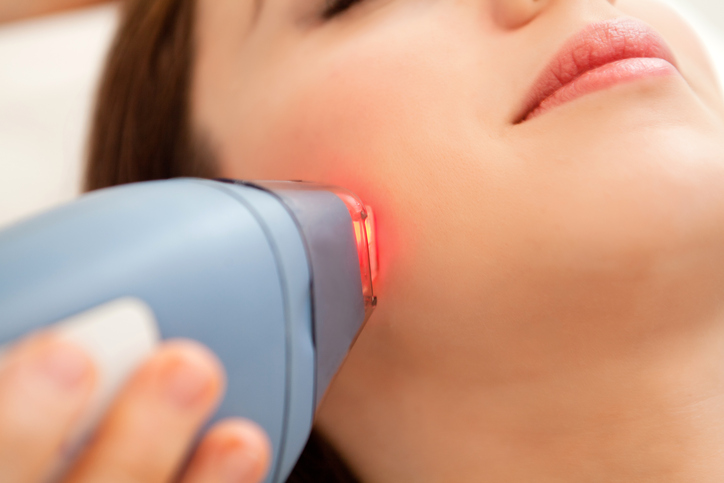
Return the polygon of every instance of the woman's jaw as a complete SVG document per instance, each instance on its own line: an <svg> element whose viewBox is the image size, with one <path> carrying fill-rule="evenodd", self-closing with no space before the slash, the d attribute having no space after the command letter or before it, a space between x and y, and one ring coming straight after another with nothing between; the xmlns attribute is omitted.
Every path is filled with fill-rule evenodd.
<svg viewBox="0 0 724 483"><path fill-rule="evenodd" d="M684 68L681 75L651 76L595 90L522 123L514 124L533 82L569 37L591 23L620 18L623 14L605 1L535 2L537 14L527 22L501 25L485 7L499 2L369 1L331 22L299 23L310 16L298 1L268 0L253 29L240 34L246 2L201 1L193 104L197 122L216 147L226 177L310 179L349 187L376 209L380 255L379 306L332 387L319 416L319 424L360 474L372 481L480 481L480 474L507 481L586 481L592 473L632 481L643 467L652 478L687 469L685 459L698 462L706 442L712 451L720 449L719 433L705 419L719 409L717 395L724 392L718 355L724 348L722 293L724 273L724 126Z"/></svg>

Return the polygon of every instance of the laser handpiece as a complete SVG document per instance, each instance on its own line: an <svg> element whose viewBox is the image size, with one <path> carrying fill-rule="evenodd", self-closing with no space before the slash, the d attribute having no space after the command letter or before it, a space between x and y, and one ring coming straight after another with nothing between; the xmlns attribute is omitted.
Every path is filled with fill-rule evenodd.
<svg viewBox="0 0 724 483"><path fill-rule="evenodd" d="M123 381L153 349L159 340L179 337L195 339L216 352L227 372L227 392L213 420L234 416L248 417L264 427L272 442L273 458L268 483L284 482L302 451L310 431L315 409L376 302L372 284L377 265L371 212L355 195L343 189L300 182L176 179L132 184L101 190L47 213L0 231L0 345L7 345L35 330L47 327L84 345L99 362L101 385L94 408L80 433L86 434Z"/></svg>

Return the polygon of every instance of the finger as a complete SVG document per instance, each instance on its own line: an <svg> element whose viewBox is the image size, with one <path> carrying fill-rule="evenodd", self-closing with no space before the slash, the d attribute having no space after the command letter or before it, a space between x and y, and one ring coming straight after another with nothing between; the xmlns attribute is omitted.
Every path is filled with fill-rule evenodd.
<svg viewBox="0 0 724 483"><path fill-rule="evenodd" d="M90 357L78 347L45 334L23 342L7 354L0 370L0 481L15 482L40 481L53 469L65 440L70 434L71 429L89 400L95 381L94 368Z"/></svg>
<svg viewBox="0 0 724 483"><path fill-rule="evenodd" d="M228 420L218 424L205 436L181 482L186 483L260 483L267 473L271 457L271 446L265 433L258 425L246 420Z"/></svg>
<svg viewBox="0 0 724 483"><path fill-rule="evenodd" d="M183 461L196 432L216 406L223 390L223 369L214 355L198 344L188 341L175 341L162 346L136 374L114 404L91 445L86 450L66 480L73 483L88 482L165 482L172 478Z"/></svg>

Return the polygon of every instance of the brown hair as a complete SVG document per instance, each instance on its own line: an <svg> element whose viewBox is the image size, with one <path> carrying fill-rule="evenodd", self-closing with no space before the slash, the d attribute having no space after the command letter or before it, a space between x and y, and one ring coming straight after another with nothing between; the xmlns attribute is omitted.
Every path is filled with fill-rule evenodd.
<svg viewBox="0 0 724 483"><path fill-rule="evenodd" d="M85 190L92 190L127 183L186 176L211 178L217 175L217 167L213 154L194 133L191 121L190 102L190 87L194 56L194 28L195 0L129 0L125 6L123 19L109 54L98 94L89 145L88 161L85 176ZM288 479L287 483L357 483L355 478L329 443L314 430L299 460Z"/></svg>
<svg viewBox="0 0 724 483"><path fill-rule="evenodd" d="M193 52L194 0L133 0L126 4L123 20L109 54L99 91L89 146L89 156L85 178L86 191L126 183L183 176L212 177L216 174L216 165L210 153L194 136L190 121L189 97Z"/></svg>

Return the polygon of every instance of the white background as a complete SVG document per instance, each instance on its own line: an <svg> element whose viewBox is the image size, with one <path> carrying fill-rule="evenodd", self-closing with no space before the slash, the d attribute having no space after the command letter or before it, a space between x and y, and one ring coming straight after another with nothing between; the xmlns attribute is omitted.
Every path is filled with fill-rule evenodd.
<svg viewBox="0 0 724 483"><path fill-rule="evenodd" d="M97 77L116 22L117 7L113 5L74 13L0 27L0 226L73 197L78 192L86 131Z"/></svg>
<svg viewBox="0 0 724 483"><path fill-rule="evenodd" d="M0 27L0 226L73 198L78 192L88 119L98 74L117 21L118 7L113 5ZM696 27L709 49L720 74L720 79L724 79L724 0L665 0L674 5Z"/></svg>

